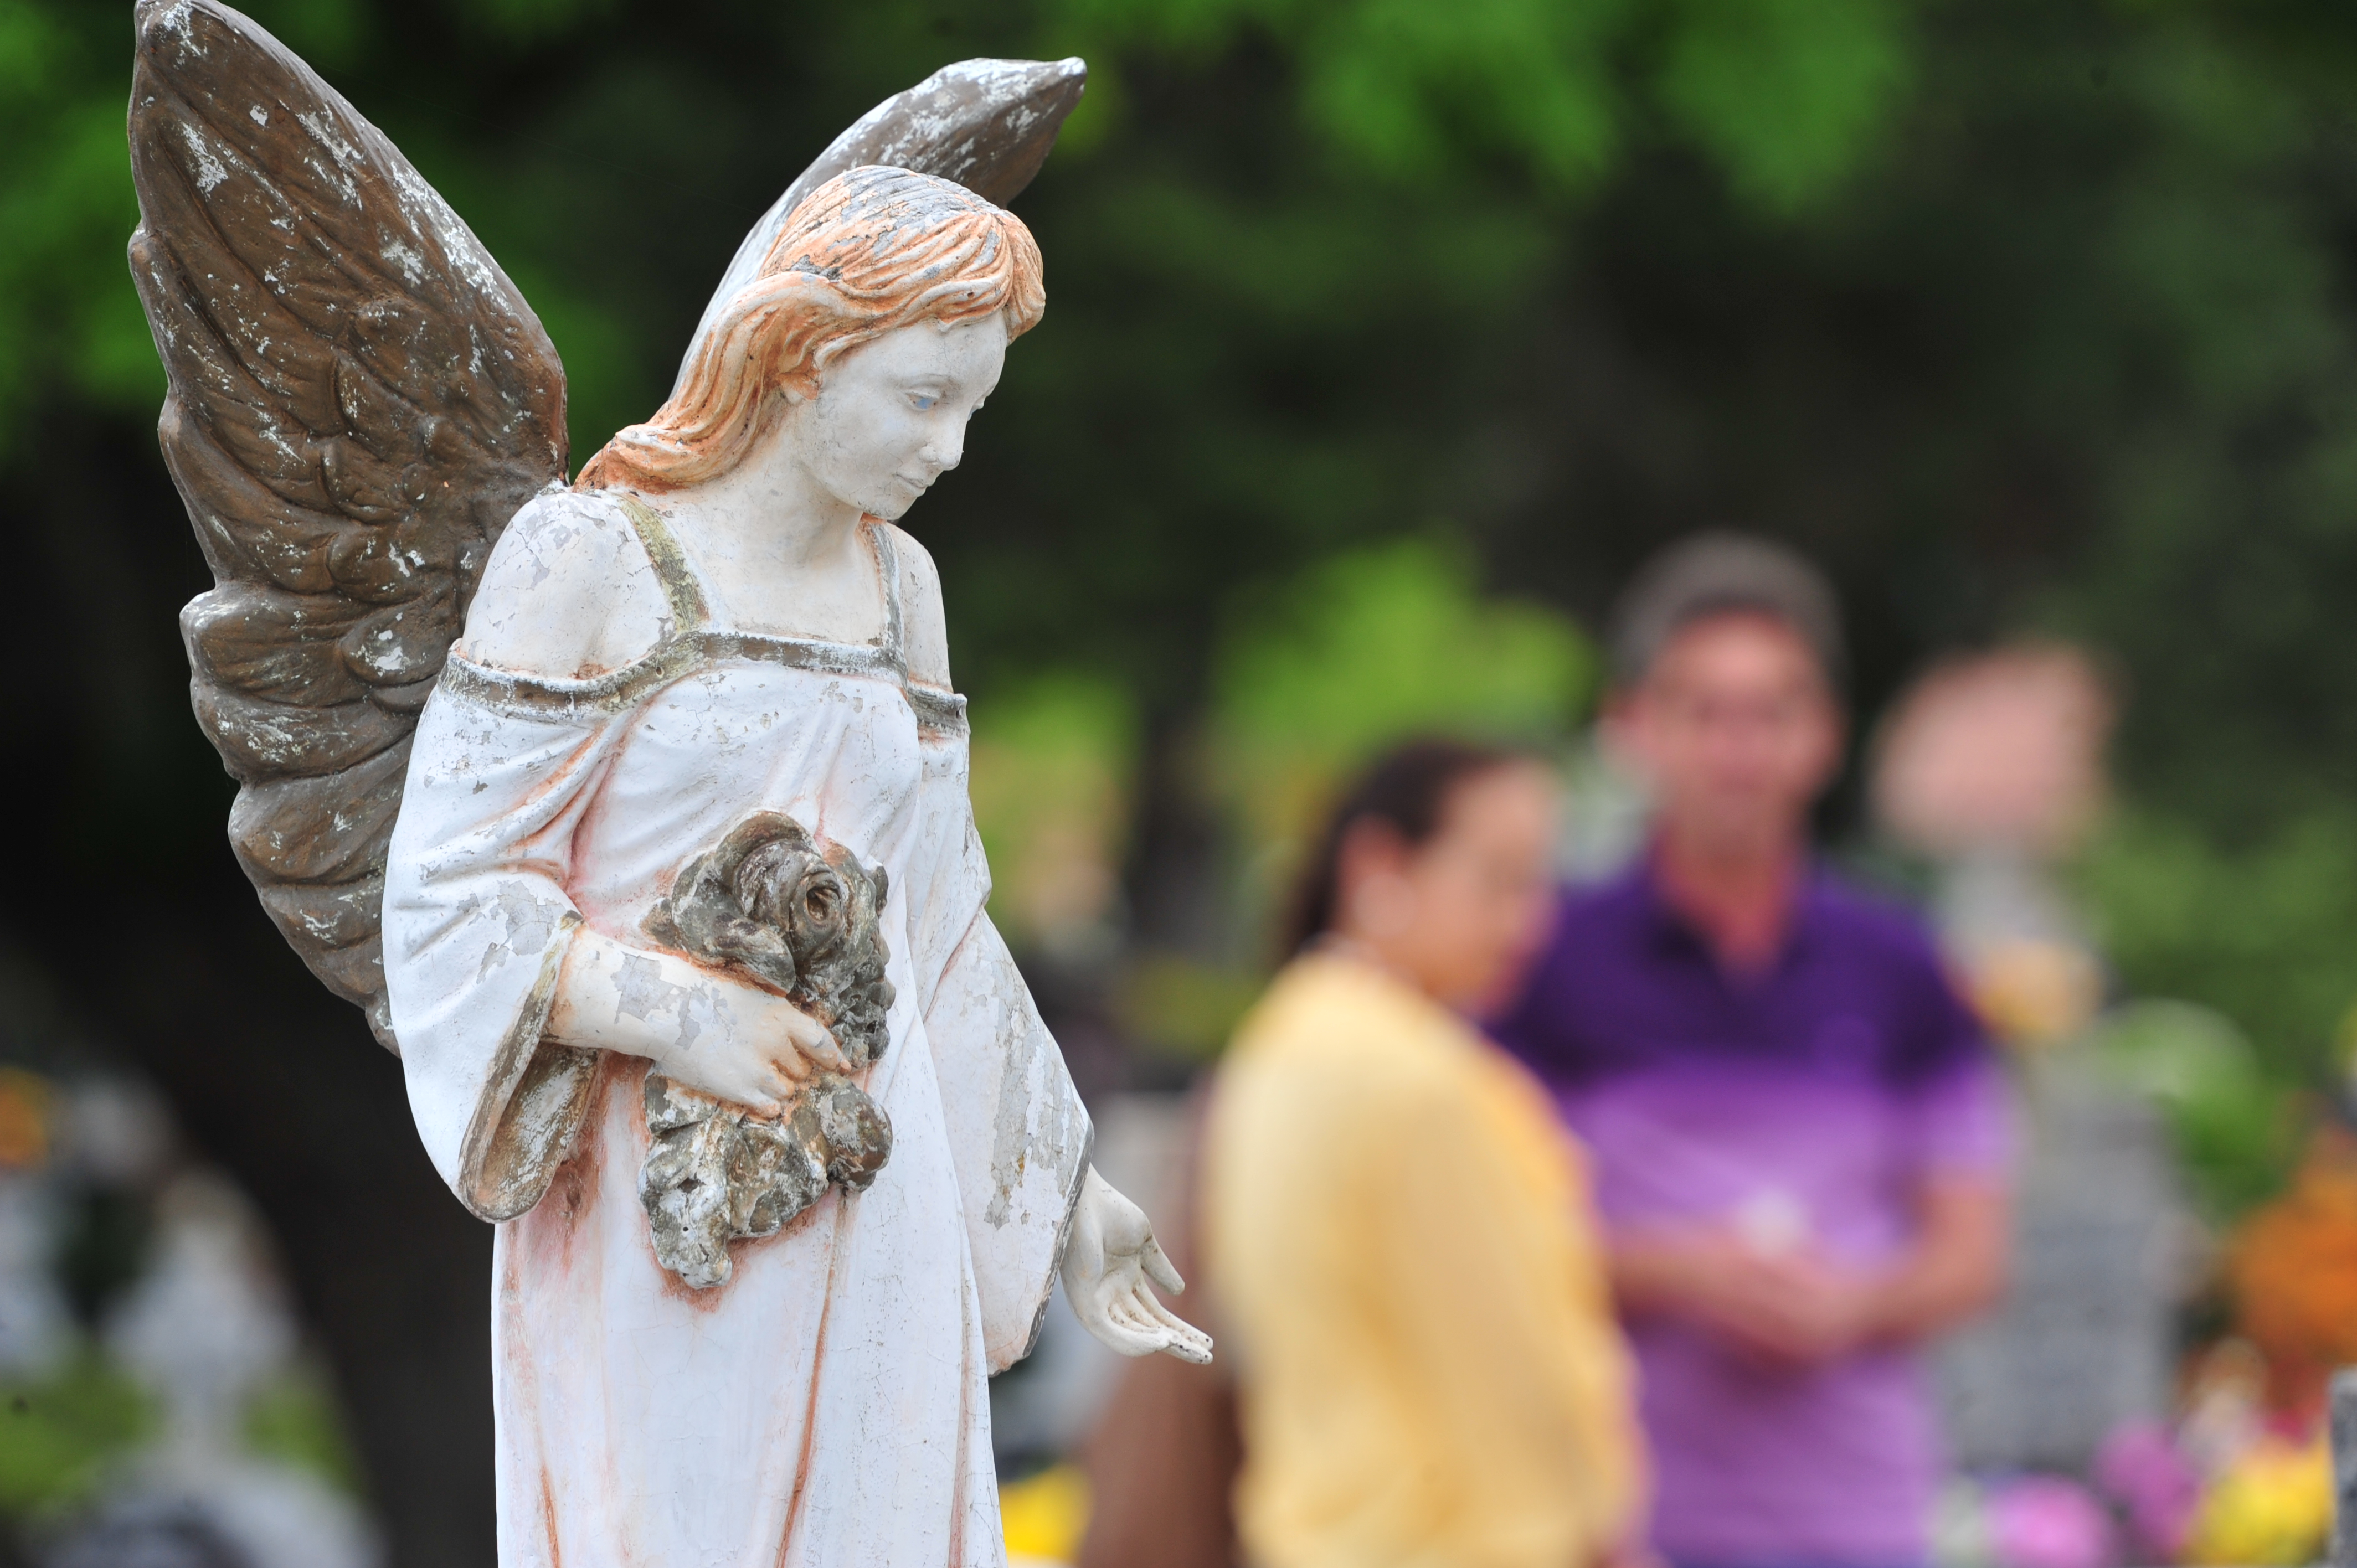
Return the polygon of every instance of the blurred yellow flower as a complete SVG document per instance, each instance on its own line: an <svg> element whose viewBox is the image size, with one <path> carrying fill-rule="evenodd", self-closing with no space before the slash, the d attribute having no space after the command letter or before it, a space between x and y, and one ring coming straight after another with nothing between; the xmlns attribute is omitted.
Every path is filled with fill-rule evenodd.
<svg viewBox="0 0 2357 1568"><path fill-rule="evenodd" d="M2019 1047L2054 1044L2081 1033L2093 1019L2102 1001L2103 975L2093 958L2081 948L2060 942L2017 939L1993 943L1969 961L1967 982L1971 999L1986 1026L2002 1038Z"/></svg>
<svg viewBox="0 0 2357 1568"><path fill-rule="evenodd" d="M1076 1553L1088 1520L1090 1498L1086 1478L1075 1465L1061 1464L1001 1487L1000 1501L1006 1544L1009 1558L1049 1563L1069 1563Z"/></svg>
<svg viewBox="0 0 2357 1568"><path fill-rule="evenodd" d="M2202 1500L2185 1555L2190 1563L2248 1568L2320 1562L2332 1527L2332 1489L2329 1451L2321 1439L2304 1445L2271 1437L2254 1445L2214 1480Z"/></svg>

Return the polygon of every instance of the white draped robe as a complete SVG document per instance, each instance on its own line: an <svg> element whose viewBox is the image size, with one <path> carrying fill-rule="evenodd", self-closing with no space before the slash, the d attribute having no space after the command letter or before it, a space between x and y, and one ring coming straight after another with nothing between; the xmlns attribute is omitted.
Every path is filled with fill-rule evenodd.
<svg viewBox="0 0 2357 1568"><path fill-rule="evenodd" d="M501 1568L954 1568L1002 1563L985 1379L1027 1353L1045 1305L1092 1135L1056 1047L984 909L989 880L967 800L963 700L909 682L900 643L903 573L887 524L868 524L892 613L880 643L846 645L753 636L710 626L694 572L651 512L628 514L673 602L673 633L627 669L581 681L519 678L454 656L418 726L387 871L383 943L392 1014L418 1129L438 1170L473 1211L498 1222L493 1296ZM563 953L582 926L646 947L640 923L682 865L758 811L782 812L888 871L889 1047L864 1080L895 1130L890 1161L864 1195L833 1191L773 1237L735 1244L733 1279L698 1292L657 1263L635 1185L646 1148L641 1059L564 1047L543 1037ZM540 499L533 506L624 508L595 492Z"/></svg>

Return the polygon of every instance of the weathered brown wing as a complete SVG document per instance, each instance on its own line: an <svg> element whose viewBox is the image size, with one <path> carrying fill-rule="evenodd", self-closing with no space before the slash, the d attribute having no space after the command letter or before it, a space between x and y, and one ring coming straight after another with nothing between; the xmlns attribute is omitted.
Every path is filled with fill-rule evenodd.
<svg viewBox="0 0 2357 1568"><path fill-rule="evenodd" d="M563 369L534 314L476 238L390 142L299 59L246 17L210 0L141 0L128 137L143 220L130 244L131 263L170 383L159 426L163 451L218 585L182 611L197 717L242 787L230 819L231 843L279 929L322 982L361 1005L390 1047L379 929L384 851L398 811L412 728L455 638L491 545L515 510L566 470Z"/></svg>

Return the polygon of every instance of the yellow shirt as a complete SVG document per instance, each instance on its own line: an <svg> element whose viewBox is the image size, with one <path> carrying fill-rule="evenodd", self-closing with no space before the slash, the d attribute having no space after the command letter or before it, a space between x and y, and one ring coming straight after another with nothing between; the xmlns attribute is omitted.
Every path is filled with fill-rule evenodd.
<svg viewBox="0 0 2357 1568"><path fill-rule="evenodd" d="M1377 969L1343 956L1310 955L1288 966L1243 1026L1222 1069L1206 1142L1204 1220L1209 1265L1241 1380L1246 1459L1236 1504L1247 1556L1260 1568L1581 1568L1623 1537L1635 1511L1641 1466L1627 1358L1609 1312L1583 1172L1543 1092L1525 1072L1451 1014Z"/></svg>

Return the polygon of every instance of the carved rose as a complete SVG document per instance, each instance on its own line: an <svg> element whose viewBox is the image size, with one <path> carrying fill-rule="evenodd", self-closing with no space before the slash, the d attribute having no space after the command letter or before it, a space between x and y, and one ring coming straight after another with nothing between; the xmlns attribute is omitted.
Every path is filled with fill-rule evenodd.
<svg viewBox="0 0 2357 1568"><path fill-rule="evenodd" d="M878 918L888 891L888 877L840 845L816 840L789 816L761 812L740 824L712 849L688 862L643 926L653 940L698 961L737 971L780 993L831 1029L856 1070L873 1065L888 1045L887 1015L893 998ZM864 1191L888 1159L893 1133L887 1115L856 1082L837 1074L821 1074L793 1096L780 1118L769 1119L651 1072L645 1081L645 1110L652 1142L638 1182L659 1262L691 1286L708 1289L731 1277L730 1241L770 1235L816 1201L831 1185Z"/></svg>

